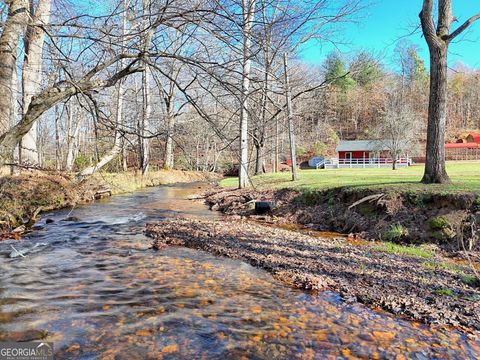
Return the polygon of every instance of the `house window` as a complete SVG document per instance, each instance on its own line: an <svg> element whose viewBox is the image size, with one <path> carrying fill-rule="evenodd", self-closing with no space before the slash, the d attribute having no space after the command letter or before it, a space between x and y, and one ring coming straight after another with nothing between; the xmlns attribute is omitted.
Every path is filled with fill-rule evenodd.
<svg viewBox="0 0 480 360"><path fill-rule="evenodd" d="M352 152L346 152L345 155L345 160L350 160L348 161L352 160Z"/></svg>

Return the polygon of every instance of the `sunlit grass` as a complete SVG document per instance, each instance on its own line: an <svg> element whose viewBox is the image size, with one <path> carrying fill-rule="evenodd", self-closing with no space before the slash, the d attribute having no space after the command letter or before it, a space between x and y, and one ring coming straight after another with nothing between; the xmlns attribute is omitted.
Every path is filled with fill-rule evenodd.
<svg viewBox="0 0 480 360"><path fill-rule="evenodd" d="M407 255L424 258L429 259L433 257L434 253L427 249L421 247L413 246L408 246L400 245L390 242L384 242L372 248L373 250L398 255Z"/></svg>
<svg viewBox="0 0 480 360"><path fill-rule="evenodd" d="M252 178L253 185L260 190L290 188L307 191L328 189L338 187L365 188L388 188L394 190L440 192L480 192L480 162L453 162L447 164L447 171L453 184L443 185L425 185L420 183L424 169L423 165L419 165L393 170L388 168L372 169L335 169L299 170L299 181L292 183L290 173L270 173ZM235 187L238 182L237 178L229 178L222 181L221 185L225 187Z"/></svg>

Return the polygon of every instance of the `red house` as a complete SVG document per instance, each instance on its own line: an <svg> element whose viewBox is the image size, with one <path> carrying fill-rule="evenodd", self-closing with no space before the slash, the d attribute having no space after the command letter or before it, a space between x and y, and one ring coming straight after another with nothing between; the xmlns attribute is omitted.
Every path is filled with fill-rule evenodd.
<svg viewBox="0 0 480 360"><path fill-rule="evenodd" d="M333 159L324 167L337 168L348 167L355 168L391 167L393 163L393 159L391 158L389 144L388 140L356 140L352 141L340 141L336 149L338 155L338 159ZM399 158L396 162L398 166L406 166L410 165L410 159L404 153L405 157Z"/></svg>
<svg viewBox="0 0 480 360"><path fill-rule="evenodd" d="M339 159L343 159L347 160L354 159L371 159L386 158L390 157L389 153L388 140L356 140L352 141L340 141L336 149Z"/></svg>

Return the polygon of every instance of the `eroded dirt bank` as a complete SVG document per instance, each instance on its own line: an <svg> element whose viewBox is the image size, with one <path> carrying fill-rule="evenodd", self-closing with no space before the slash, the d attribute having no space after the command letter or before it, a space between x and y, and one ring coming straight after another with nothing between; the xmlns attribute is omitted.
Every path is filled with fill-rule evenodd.
<svg viewBox="0 0 480 360"><path fill-rule="evenodd" d="M350 187L311 192L301 192L287 189L273 191L233 190L218 188L205 193L205 200L212 210L216 210L228 214L282 224L300 224L309 228L321 231L332 231L354 235L367 240L381 240L399 243L422 244L427 243L436 245L444 251L451 253L468 250L478 257L480 246L480 195L473 193L439 193L405 192L377 189L356 189ZM268 201L274 204L273 211L257 217L253 208L255 201Z"/></svg>
<svg viewBox="0 0 480 360"><path fill-rule="evenodd" d="M463 282L460 274L472 274L467 266L460 266L454 271L448 268L442 268L442 258L427 259L413 256L389 254L375 249L372 242L360 246L342 237L325 239L314 237L300 233L227 218L228 219L215 221L195 220L170 220L147 226L146 235L153 238L154 247L160 249L167 246L182 246L206 251L218 255L242 260L268 271L277 278L295 287L310 290L320 290L331 289L337 291L348 301L358 301L373 308L381 308L396 314L427 323L458 326L473 330L480 330L480 289L474 285L468 285Z"/></svg>

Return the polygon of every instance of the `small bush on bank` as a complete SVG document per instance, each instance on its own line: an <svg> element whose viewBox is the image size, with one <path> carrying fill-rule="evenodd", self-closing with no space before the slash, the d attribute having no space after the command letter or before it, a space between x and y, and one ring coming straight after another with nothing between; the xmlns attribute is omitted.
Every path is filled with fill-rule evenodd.
<svg viewBox="0 0 480 360"><path fill-rule="evenodd" d="M408 230L400 224L394 224L390 226L390 227L382 236L383 240L388 241L400 240L402 238L408 236Z"/></svg>
<svg viewBox="0 0 480 360"><path fill-rule="evenodd" d="M450 226L450 224L447 218L443 216L438 216L431 218L429 222L430 227L434 230L442 230Z"/></svg>

